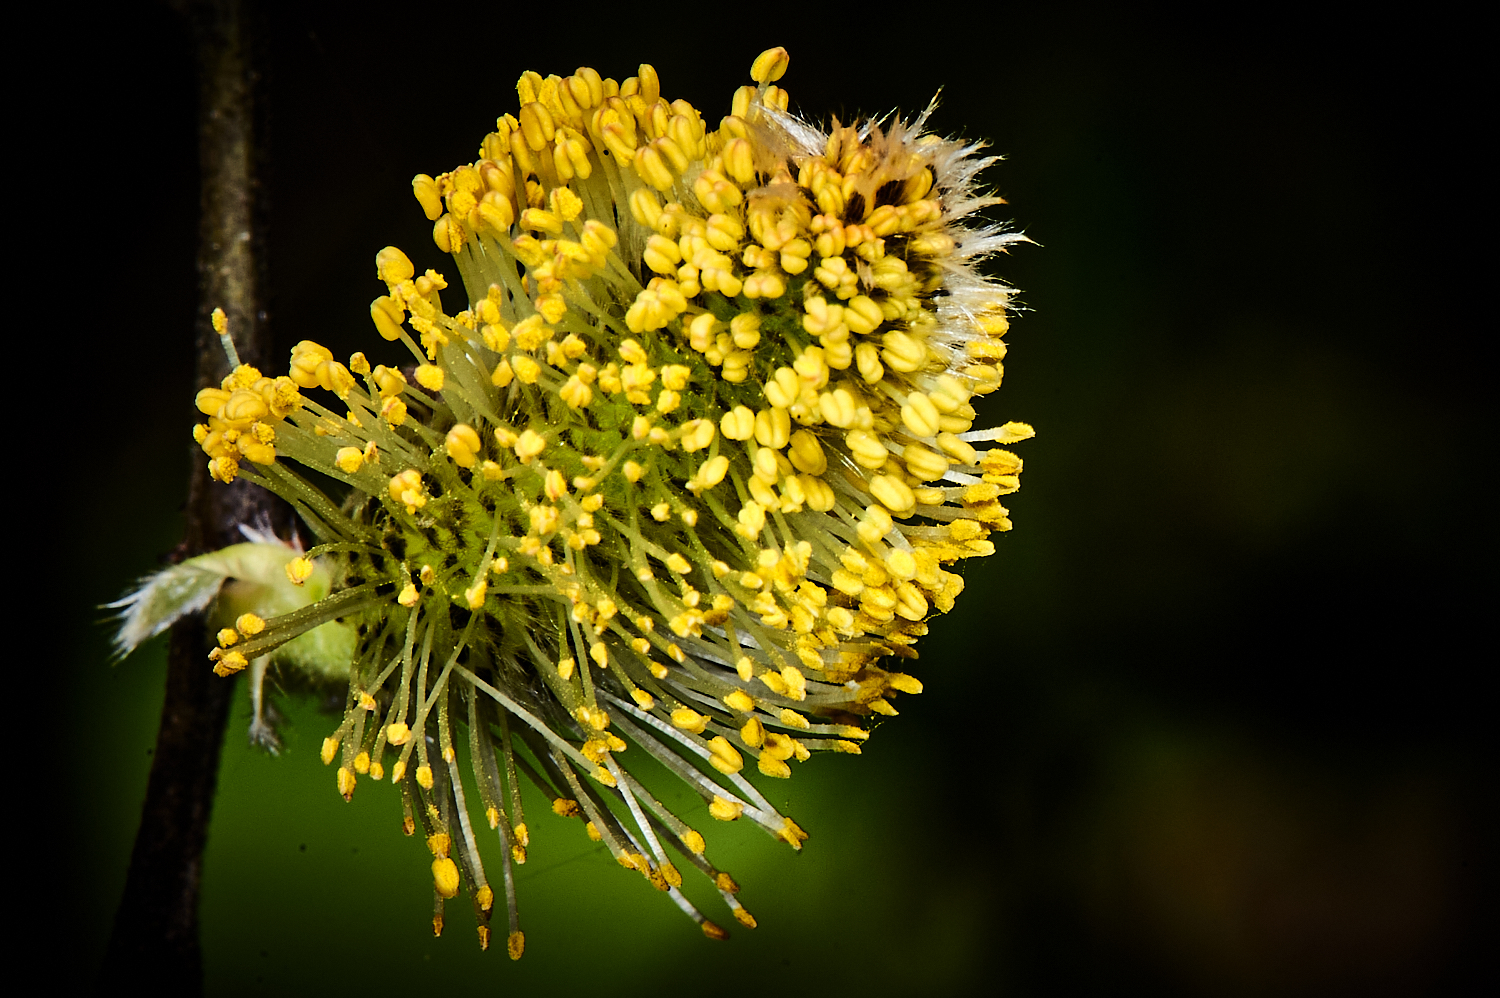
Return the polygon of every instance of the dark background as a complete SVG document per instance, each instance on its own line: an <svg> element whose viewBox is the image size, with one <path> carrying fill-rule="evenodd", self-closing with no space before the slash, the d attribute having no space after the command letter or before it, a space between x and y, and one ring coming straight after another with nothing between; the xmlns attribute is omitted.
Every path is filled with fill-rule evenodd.
<svg viewBox="0 0 1500 998"><path fill-rule="evenodd" d="M1496 533L1477 486L1494 453L1479 350L1495 323L1470 319L1463 302L1486 273L1463 239L1481 202L1466 188L1475 155L1463 59L1440 51L1472 27L1318 20L1262 7L1183 18L1004 5L980 12L939 4L881 16L871 8L549 7L453 3L425 6L263 6L272 325L280 353L302 338L379 353L367 316L377 249L394 242L422 266L444 267L408 181L470 160L525 68L565 75L581 64L623 80L642 60L714 122L762 48L787 45L792 106L814 120L920 107L942 89L934 130L985 139L1008 159L986 175L1019 227L1039 242L991 264L1031 308L1013 323L1005 385L982 412L1036 425L1014 522L994 558L965 566L968 590L920 648L924 692L856 758L818 758L769 791L813 836L801 855L743 828L704 828L761 927L716 945L569 824L537 814L520 886L526 957L478 952L464 904L451 905L446 936L431 938L426 851L400 835L396 794L371 784L346 806L315 756L334 719L289 700L288 751L272 760L246 748L244 695L230 726L205 867L202 928L210 993L331 993L339 987L466 984L535 995L589 989L620 995L714 989L893 994L1417 995L1455 992L1475 960L1483 835L1477 751L1489 717L1479 701L1480 636ZM92 972L117 902L150 760L165 659L160 641L112 669L98 610L175 546L191 451L197 166L191 35L167 6L124 5L74 25L91 99L59 102L60 140L39 194L72 263L48 292L82 328L89 464L54 502L62 545L63 655L46 650L61 737L52 742L51 877L40 919L78 974Z"/></svg>

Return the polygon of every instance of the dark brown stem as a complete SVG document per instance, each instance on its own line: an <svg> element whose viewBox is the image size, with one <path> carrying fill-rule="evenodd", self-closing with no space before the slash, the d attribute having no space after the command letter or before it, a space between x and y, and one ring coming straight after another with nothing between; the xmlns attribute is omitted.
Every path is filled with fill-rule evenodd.
<svg viewBox="0 0 1500 998"><path fill-rule="evenodd" d="M172 628L165 697L145 802L124 890L101 971L100 986L116 993L129 984L149 986L153 994L200 994L203 987L198 911L202 858L234 684L211 674L203 622L195 617ZM261 302L255 171L255 84L246 0L204 0L180 4L179 10L193 22L199 74L199 128L202 181L198 264L200 296L196 334L198 385L216 385L230 372L225 353L209 318L214 307L224 308L242 363L262 363L270 351ZM235 542L237 525L262 519L270 511L265 493L240 483L228 487L209 481L203 454L193 454L183 554L191 556Z"/></svg>

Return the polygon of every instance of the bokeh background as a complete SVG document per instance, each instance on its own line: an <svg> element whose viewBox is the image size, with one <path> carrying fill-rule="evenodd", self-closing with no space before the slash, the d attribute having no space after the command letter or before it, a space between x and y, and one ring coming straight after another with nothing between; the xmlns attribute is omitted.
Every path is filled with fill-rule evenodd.
<svg viewBox="0 0 1500 998"><path fill-rule="evenodd" d="M204 872L203 937L210 994L327 994L353 986L643 994L709 989L905 994L1403 995L1457 993L1476 961L1485 822L1479 799L1482 652L1496 535L1477 486L1494 452L1476 343L1488 334L1459 307L1481 264L1448 238L1476 208L1463 186L1467 131L1426 53L1430 25L1314 24L1259 8L1182 18L1052 7L764 10L450 4L262 7L269 119L270 313L279 352L308 337L344 352L380 348L366 317L376 250L390 243L443 270L408 181L470 160L524 68L566 74L582 64L623 79L643 60L714 120L763 47L789 47L792 106L815 120L921 107L941 90L934 129L986 140L1007 159L987 175L1018 227L1037 240L991 266L1023 292L1003 389L985 402L988 419L1032 422L1023 487L996 557L964 566L969 590L920 648L925 691L879 730L862 757L816 758L767 791L813 835L801 856L749 828L704 828L761 927L716 945L568 823L534 807L531 859L519 872L526 957L479 952L465 904L450 905L448 933L432 939L426 851L400 834L396 794L371 784L345 805L316 751L334 721L312 700L285 699L287 751L273 760L246 747L244 690L228 734ZM86 306L80 349L108 401L87 471L50 506L65 526L62 654L47 650L62 736L51 743L59 862L40 915L80 976L97 965L120 892L150 763L165 666L162 641L112 667L98 609L177 544L191 448L196 189L195 82L189 30L166 5L123 5L77 26L98 101L73 110L92 130L61 148L53 186L95 190L74 241L106 263L101 276L65 275Z"/></svg>

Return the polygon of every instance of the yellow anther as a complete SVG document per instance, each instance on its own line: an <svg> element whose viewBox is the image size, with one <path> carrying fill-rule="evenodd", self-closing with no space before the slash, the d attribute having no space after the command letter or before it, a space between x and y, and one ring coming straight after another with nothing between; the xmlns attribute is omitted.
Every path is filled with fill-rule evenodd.
<svg viewBox="0 0 1500 998"><path fill-rule="evenodd" d="M763 753L758 760L757 769L764 775L775 778L786 779L791 777L791 769L783 760L775 758L767 753Z"/></svg>
<svg viewBox="0 0 1500 998"><path fill-rule="evenodd" d="M695 479L696 484L701 488L712 488L722 482L727 474L730 465L727 456L720 454L711 458L700 467Z"/></svg>
<svg viewBox="0 0 1500 998"><path fill-rule="evenodd" d="M420 601L419 593L415 585L409 582L402 589L397 598L398 603L403 606L409 608L413 607Z"/></svg>
<svg viewBox="0 0 1500 998"><path fill-rule="evenodd" d="M355 474L364 463L364 451L357 447L342 447L335 454L335 465L347 474Z"/></svg>
<svg viewBox="0 0 1500 998"><path fill-rule="evenodd" d="M514 451L518 459L524 462L528 462L540 455L546 449L546 438L528 427L514 440Z"/></svg>
<svg viewBox="0 0 1500 998"><path fill-rule="evenodd" d="M356 775L347 768L342 766L336 772L336 783L339 794L347 801L351 799L356 785Z"/></svg>
<svg viewBox="0 0 1500 998"><path fill-rule="evenodd" d="M214 675L221 677L232 675L243 670L250 664L250 660L236 650L219 655L214 661ZM211 660L221 650L216 647L208 656Z"/></svg>
<svg viewBox="0 0 1500 998"><path fill-rule="evenodd" d="M457 865L451 858L444 857L434 860L431 867L436 891L442 898L453 898L458 892L460 880Z"/></svg>
<svg viewBox="0 0 1500 998"><path fill-rule="evenodd" d="M415 777L418 784L424 789L430 789L433 785L433 773L431 767L427 765L419 765L416 770Z"/></svg>
<svg viewBox="0 0 1500 998"><path fill-rule="evenodd" d="M822 347L810 346L802 351L793 363L793 368L800 380L801 385L813 390L820 390L827 384L830 371L825 359L825 352Z"/></svg>
<svg viewBox="0 0 1500 998"><path fill-rule="evenodd" d="M918 445L911 444L904 449L902 460L911 476L921 481L932 481L943 477L948 471L949 461L944 457Z"/></svg>
<svg viewBox="0 0 1500 998"><path fill-rule="evenodd" d="M639 342L633 339L626 339L620 343L617 349L621 357L626 363L634 365L648 363L648 357L644 349Z"/></svg>
<svg viewBox="0 0 1500 998"><path fill-rule="evenodd" d="M785 409L773 408L757 413L755 419L755 438L759 444L779 450L787 445L790 439L790 416Z"/></svg>
<svg viewBox="0 0 1500 998"><path fill-rule="evenodd" d="M222 648L229 648L240 641L240 633L233 628L223 628L217 632L216 637L218 645Z"/></svg>
<svg viewBox="0 0 1500 998"><path fill-rule="evenodd" d="M936 440L938 447L958 463L964 465L973 465L979 462L978 452L970 445L952 433L938 433Z"/></svg>
<svg viewBox="0 0 1500 998"><path fill-rule="evenodd" d="M900 373L912 373L919 369L926 361L928 354L927 348L923 341L910 333L900 330L885 333L882 339L884 348L880 356L886 365Z"/></svg>
<svg viewBox="0 0 1500 998"><path fill-rule="evenodd" d="M742 536L751 540L756 539L764 528L766 519L766 509L759 502L749 501L744 504L737 516L738 522L737 532Z"/></svg>
<svg viewBox="0 0 1500 998"><path fill-rule="evenodd" d="M740 735L745 744L753 749L763 744L766 732L762 723L756 716L750 716L740 728Z"/></svg>
<svg viewBox="0 0 1500 998"><path fill-rule="evenodd" d="M664 192L671 188L674 182L674 176L669 162L655 141L637 152L634 158L634 165L636 172L642 180L656 190Z"/></svg>
<svg viewBox="0 0 1500 998"><path fill-rule="evenodd" d="M709 741L708 746L710 753L709 762L714 768L727 775L739 772L743 767L743 757L724 736L716 736Z"/></svg>
<svg viewBox="0 0 1500 998"><path fill-rule="evenodd" d="M478 434L469 424L457 423L446 434L445 441L449 456L461 467L472 468L476 465L481 442Z"/></svg>
<svg viewBox="0 0 1500 998"><path fill-rule="evenodd" d="M818 411L827 423L837 428L848 428L856 425L859 419L859 405L854 395L847 388L839 387L830 392L823 392L818 397Z"/></svg>
<svg viewBox="0 0 1500 998"><path fill-rule="evenodd" d="M196 397L195 404L199 411L205 415L216 416L224 407L232 394L227 391L215 388L206 388L199 391Z"/></svg>
<svg viewBox="0 0 1500 998"><path fill-rule="evenodd" d="M382 339L401 339L401 324L407 321L407 311L384 294L371 302L371 319L375 324L375 332L380 333Z"/></svg>
<svg viewBox="0 0 1500 998"><path fill-rule="evenodd" d="M859 538L867 544L873 544L884 538L893 529L893 522L889 511L881 506L871 506L866 509L856 529Z"/></svg>
<svg viewBox="0 0 1500 998"><path fill-rule="evenodd" d="M533 101L520 107L519 118L521 133L527 146L532 152L539 152L552 142L555 136L555 123L551 114L543 104L537 101Z"/></svg>
<svg viewBox="0 0 1500 998"><path fill-rule="evenodd" d="M332 762L339 748L339 741L335 738L326 736L321 745L320 752L320 757L323 764L328 766Z"/></svg>
<svg viewBox="0 0 1500 998"><path fill-rule="evenodd" d="M710 718L687 707L680 707L672 711L671 718L673 725L679 728L699 735L705 730Z"/></svg>
<svg viewBox="0 0 1500 998"><path fill-rule="evenodd" d="M407 417L407 408L404 402L398 398L389 398L381 405L381 416L393 427L402 425Z"/></svg>
<svg viewBox="0 0 1500 998"><path fill-rule="evenodd" d="M413 192L429 221L435 221L443 212L440 190L433 178L425 174L417 174L412 181Z"/></svg>
<svg viewBox="0 0 1500 998"><path fill-rule="evenodd" d="M916 577L918 567L916 559L911 552L897 549L887 556L884 563L891 576L902 581L907 581Z"/></svg>
<svg viewBox="0 0 1500 998"><path fill-rule="evenodd" d="M880 439L873 434L864 430L851 430L845 437L845 443L854 459L861 466L872 470L882 467L888 459L889 453Z"/></svg>
<svg viewBox="0 0 1500 998"><path fill-rule="evenodd" d="M732 821L738 819L744 811L744 805L737 801L732 801L716 795L710 803L708 809L711 816L717 820L724 821Z"/></svg>
<svg viewBox="0 0 1500 998"><path fill-rule="evenodd" d="M802 700L806 698L806 682L803 673L794 666L787 665L781 671L781 675L785 688L785 694L795 700Z"/></svg>
<svg viewBox="0 0 1500 998"><path fill-rule="evenodd" d="M407 381L402 371L381 365L375 368L371 373L371 378L375 383L381 398L389 398L399 395L405 388Z"/></svg>
<svg viewBox="0 0 1500 998"><path fill-rule="evenodd" d="M236 630L242 635L249 637L262 632L266 626L265 620L256 614L247 612L239 616L235 623Z"/></svg>
<svg viewBox="0 0 1500 998"><path fill-rule="evenodd" d="M765 384L764 392L767 400L775 409L787 409L796 403L801 393L801 384L796 371L789 367L779 367Z"/></svg>
<svg viewBox="0 0 1500 998"><path fill-rule="evenodd" d="M921 392L913 392L908 395L906 403L900 409L903 426L916 437L934 437L939 431L939 413L936 406L926 394Z"/></svg>
<svg viewBox="0 0 1500 998"><path fill-rule="evenodd" d="M755 181L754 156L752 147L748 139L742 138L732 138L725 146L722 155L725 172L738 183L748 187Z"/></svg>
<svg viewBox="0 0 1500 998"><path fill-rule="evenodd" d="M705 238L710 247L722 253L732 254L739 250L745 234L743 225L735 215L715 214L708 219Z"/></svg>
<svg viewBox="0 0 1500 998"><path fill-rule="evenodd" d="M760 341L761 336L760 332L761 322L760 316L755 313L741 313L733 318L730 322L731 337L736 347L742 350L753 350Z"/></svg>
<svg viewBox="0 0 1500 998"><path fill-rule="evenodd" d="M540 376L541 366L529 356L521 355L515 357L513 367L516 378L524 384L535 384ZM498 378L498 369L496 374Z"/></svg>
<svg viewBox="0 0 1500 998"><path fill-rule="evenodd" d="M656 273L669 276L675 275L679 266L683 261L677 242L654 233L648 240L642 258L647 267Z"/></svg>
<svg viewBox="0 0 1500 998"><path fill-rule="evenodd" d="M789 456L791 464L799 471L812 475L821 475L827 469L827 458L816 435L804 428L792 434L789 443Z"/></svg>
<svg viewBox="0 0 1500 998"><path fill-rule="evenodd" d="M755 413L746 406L738 405L721 417L719 428L721 433L728 439L739 441L746 441L755 435L756 418Z"/></svg>
<svg viewBox="0 0 1500 998"><path fill-rule="evenodd" d="M399 248L387 246L376 254L377 278L391 285L395 285L412 278L415 272L412 262Z"/></svg>
<svg viewBox="0 0 1500 998"><path fill-rule="evenodd" d="M420 473L414 469L409 469L392 477L388 485L389 494L392 499L406 505L409 514L426 505L427 499L422 483Z"/></svg>
<svg viewBox="0 0 1500 998"><path fill-rule="evenodd" d="M445 374L441 367L429 364L422 364L417 367L415 373L417 382L423 387L434 392L441 391L445 382Z"/></svg>
<svg viewBox="0 0 1500 998"><path fill-rule="evenodd" d="M706 448L712 443L715 435L715 425L711 420L703 419L696 419L684 424L681 437L679 443L683 450L690 453Z"/></svg>
<svg viewBox="0 0 1500 998"><path fill-rule="evenodd" d="M865 295L858 295L850 300L844 308L843 320L852 332L862 335L871 334L884 320L884 315L879 305Z"/></svg>
<svg viewBox="0 0 1500 998"><path fill-rule="evenodd" d="M707 918L703 918L703 923L699 927L708 938L718 942L722 942L729 937L729 933L726 932Z"/></svg>
<svg viewBox="0 0 1500 998"><path fill-rule="evenodd" d="M295 585L301 586L311 577L314 567L310 559L300 556L289 560L285 567L285 572L290 582Z"/></svg>
<svg viewBox="0 0 1500 998"><path fill-rule="evenodd" d="M764 85L779 80L787 70L790 58L786 49L781 46L764 51L755 58L749 74L756 83Z"/></svg>

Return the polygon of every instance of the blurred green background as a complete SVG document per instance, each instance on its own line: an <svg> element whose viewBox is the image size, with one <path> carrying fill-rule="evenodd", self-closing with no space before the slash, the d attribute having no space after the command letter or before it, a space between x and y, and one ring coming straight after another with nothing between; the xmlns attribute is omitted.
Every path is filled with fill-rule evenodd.
<svg viewBox="0 0 1500 998"><path fill-rule="evenodd" d="M520 881L525 959L478 953L465 904L449 905L449 932L432 939L426 851L401 835L395 791L369 784L345 805L316 749L335 722L310 701L285 700L287 750L275 760L247 748L244 690L228 734L204 872L203 937L210 994L314 994L356 987L469 985L531 994L830 989L849 994L1409 995L1455 991L1477 945L1479 688L1480 565L1493 565L1494 532L1477 497L1488 407L1469 345L1482 331L1459 312L1463 284L1478 268L1440 234L1472 211L1450 166L1467 158L1449 106L1410 68L1423 28L1312 27L1257 7L1184 21L1083 9L996 7L977 25L949 4L895 16L871 9L662 13L455 3L423 7L268 5L263 14L273 325L279 352L308 337L342 352L381 347L368 328L375 251L391 242L443 270L408 181L470 160L524 68L565 74L584 64L621 79L651 61L667 95L688 97L713 120L763 47L787 45L792 106L815 120L921 107L941 89L934 129L986 140L1008 159L986 177L1035 241L990 268L1024 291L1002 390L985 402L986 418L1035 424L1011 532L988 561L965 565L968 590L920 648L924 692L879 730L862 757L817 758L766 791L813 836L801 856L747 827L704 827L761 926L716 945L569 823L538 812ZM50 502L64 537L62 655L48 673L64 737L53 741L50 813L66 856L42 912L80 975L93 973L123 884L162 698L163 642L112 668L98 606L157 564L178 542L190 447L197 185L191 36L168 7L141 4L90 21L83 39L99 102L74 109L94 131L59 148L57 187L94 191L75 242L104 249L104 277L69 280L91 303L80 353L96 361L110 414L81 483Z"/></svg>

